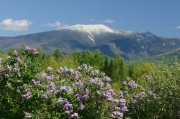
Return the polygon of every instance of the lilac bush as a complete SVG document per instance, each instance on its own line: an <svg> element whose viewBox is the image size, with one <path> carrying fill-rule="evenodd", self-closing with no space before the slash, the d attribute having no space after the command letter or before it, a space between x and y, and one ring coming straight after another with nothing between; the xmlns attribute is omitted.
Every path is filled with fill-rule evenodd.
<svg viewBox="0 0 180 119"><path fill-rule="evenodd" d="M56 71L49 65L46 70L42 70L41 61L38 50L27 46L19 49L10 49L8 58L0 58L0 109L0 114L1 118L16 118L20 119L25 118L50 118L57 119L61 118L80 119L87 119L91 118L96 119L125 118L137 119L138 118L180 118L179 89L179 83L180 85L179 77L180 63L172 67L167 67L163 66L154 72L142 78L139 84L129 78L123 82L118 93L115 92L110 85L111 79L98 70L94 70L91 66L84 64L75 69L67 67L61 67Z"/></svg>
<svg viewBox="0 0 180 119"><path fill-rule="evenodd" d="M39 52L35 49L27 46L20 49L11 49L7 58L8 59L0 59L0 94L1 104L0 114L2 118L99 118L123 118L124 114L128 109L125 99L114 92L111 87L110 83L111 79L98 70L94 70L88 65L84 64L76 69L69 68L65 67L61 67L57 70L57 74L54 74L54 69L49 66L45 71L41 70L41 65L40 63Z"/></svg>

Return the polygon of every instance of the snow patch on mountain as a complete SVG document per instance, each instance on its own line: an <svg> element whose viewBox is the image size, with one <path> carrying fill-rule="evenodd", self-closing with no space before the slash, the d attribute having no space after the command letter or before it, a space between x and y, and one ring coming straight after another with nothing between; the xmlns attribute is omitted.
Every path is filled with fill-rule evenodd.
<svg viewBox="0 0 180 119"><path fill-rule="evenodd" d="M84 25L78 24L76 25L71 26L60 28L63 29L78 30L78 31L87 32L91 34L100 34L105 32L116 33L116 31L102 24L88 25Z"/></svg>
<svg viewBox="0 0 180 119"><path fill-rule="evenodd" d="M98 36L102 34L103 33L116 33L117 35L118 31L110 28L102 24L88 25L77 24L77 25L70 26L61 28L59 29L65 29L74 30L87 33L88 38L93 41L94 45L95 44L95 40L94 39L95 35L99 35Z"/></svg>

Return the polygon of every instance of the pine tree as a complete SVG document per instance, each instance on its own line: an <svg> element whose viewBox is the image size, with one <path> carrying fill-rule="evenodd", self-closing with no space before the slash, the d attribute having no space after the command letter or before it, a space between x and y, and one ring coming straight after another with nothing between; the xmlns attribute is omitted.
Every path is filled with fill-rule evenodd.
<svg viewBox="0 0 180 119"><path fill-rule="evenodd" d="M83 53L82 58L82 63L84 63L92 66L94 63L94 54L89 50L87 50Z"/></svg>
<svg viewBox="0 0 180 119"><path fill-rule="evenodd" d="M101 71L103 68L103 59L104 59L103 55L102 55L100 50L99 49L95 51L97 52L94 53L94 60L93 65L99 66L98 67Z"/></svg>
<svg viewBox="0 0 180 119"><path fill-rule="evenodd" d="M61 51L59 49L56 49L54 52L53 56L54 56L56 61L57 61L64 56L62 54Z"/></svg>
<svg viewBox="0 0 180 119"><path fill-rule="evenodd" d="M109 76L109 65L107 56L106 55L103 67L103 70L106 75Z"/></svg>
<svg viewBox="0 0 180 119"><path fill-rule="evenodd" d="M76 51L72 53L73 58L75 62L81 63L82 61L82 55L77 49Z"/></svg>

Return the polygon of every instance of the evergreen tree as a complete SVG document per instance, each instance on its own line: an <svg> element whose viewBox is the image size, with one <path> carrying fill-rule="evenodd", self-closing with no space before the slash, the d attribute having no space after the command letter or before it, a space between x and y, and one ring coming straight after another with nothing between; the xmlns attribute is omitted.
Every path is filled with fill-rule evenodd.
<svg viewBox="0 0 180 119"><path fill-rule="evenodd" d="M99 49L95 52L94 56L94 60L93 65L97 65L100 70L104 69L103 68L103 62L104 58L103 55L102 55L100 50Z"/></svg>
<svg viewBox="0 0 180 119"><path fill-rule="evenodd" d="M132 77L133 73L134 66L130 65L129 65L128 69L128 73L129 77L134 78Z"/></svg>
<svg viewBox="0 0 180 119"><path fill-rule="evenodd" d="M104 63L103 68L104 73L109 76L109 65L107 56L106 55Z"/></svg>
<svg viewBox="0 0 180 119"><path fill-rule="evenodd" d="M114 79L115 73L114 75L115 71L114 59L112 58L110 61L109 67L108 70L108 74L107 75L112 79Z"/></svg>
<svg viewBox="0 0 180 119"><path fill-rule="evenodd" d="M94 63L94 54L89 50L87 50L83 53L82 58L82 63L84 63L92 66Z"/></svg>
<svg viewBox="0 0 180 119"><path fill-rule="evenodd" d="M81 63L82 61L82 54L77 50L73 52L72 55L75 62Z"/></svg>
<svg viewBox="0 0 180 119"><path fill-rule="evenodd" d="M57 61L64 56L62 54L61 51L59 49L56 49L54 52L53 56L54 56L56 61Z"/></svg>

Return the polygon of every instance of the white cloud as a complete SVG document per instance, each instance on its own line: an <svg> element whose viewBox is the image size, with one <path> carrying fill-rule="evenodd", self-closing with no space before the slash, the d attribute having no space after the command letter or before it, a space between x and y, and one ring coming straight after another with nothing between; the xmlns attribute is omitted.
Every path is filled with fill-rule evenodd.
<svg viewBox="0 0 180 119"><path fill-rule="evenodd" d="M65 25L61 23L58 21L57 21L53 23L49 23L41 25L42 26L49 26L54 27L58 29L59 28L68 26L69 25Z"/></svg>
<svg viewBox="0 0 180 119"><path fill-rule="evenodd" d="M108 19L106 20L100 21L98 22L107 23L114 23L115 21Z"/></svg>
<svg viewBox="0 0 180 119"><path fill-rule="evenodd" d="M176 29L180 29L180 26L177 26Z"/></svg>
<svg viewBox="0 0 180 119"><path fill-rule="evenodd" d="M92 22L96 21L94 20L96 19L91 19Z"/></svg>
<svg viewBox="0 0 180 119"><path fill-rule="evenodd" d="M33 23L27 20L16 20L10 19L6 19L1 22L0 23L0 29L7 30L20 31L27 30L27 29L29 26L30 25Z"/></svg>

